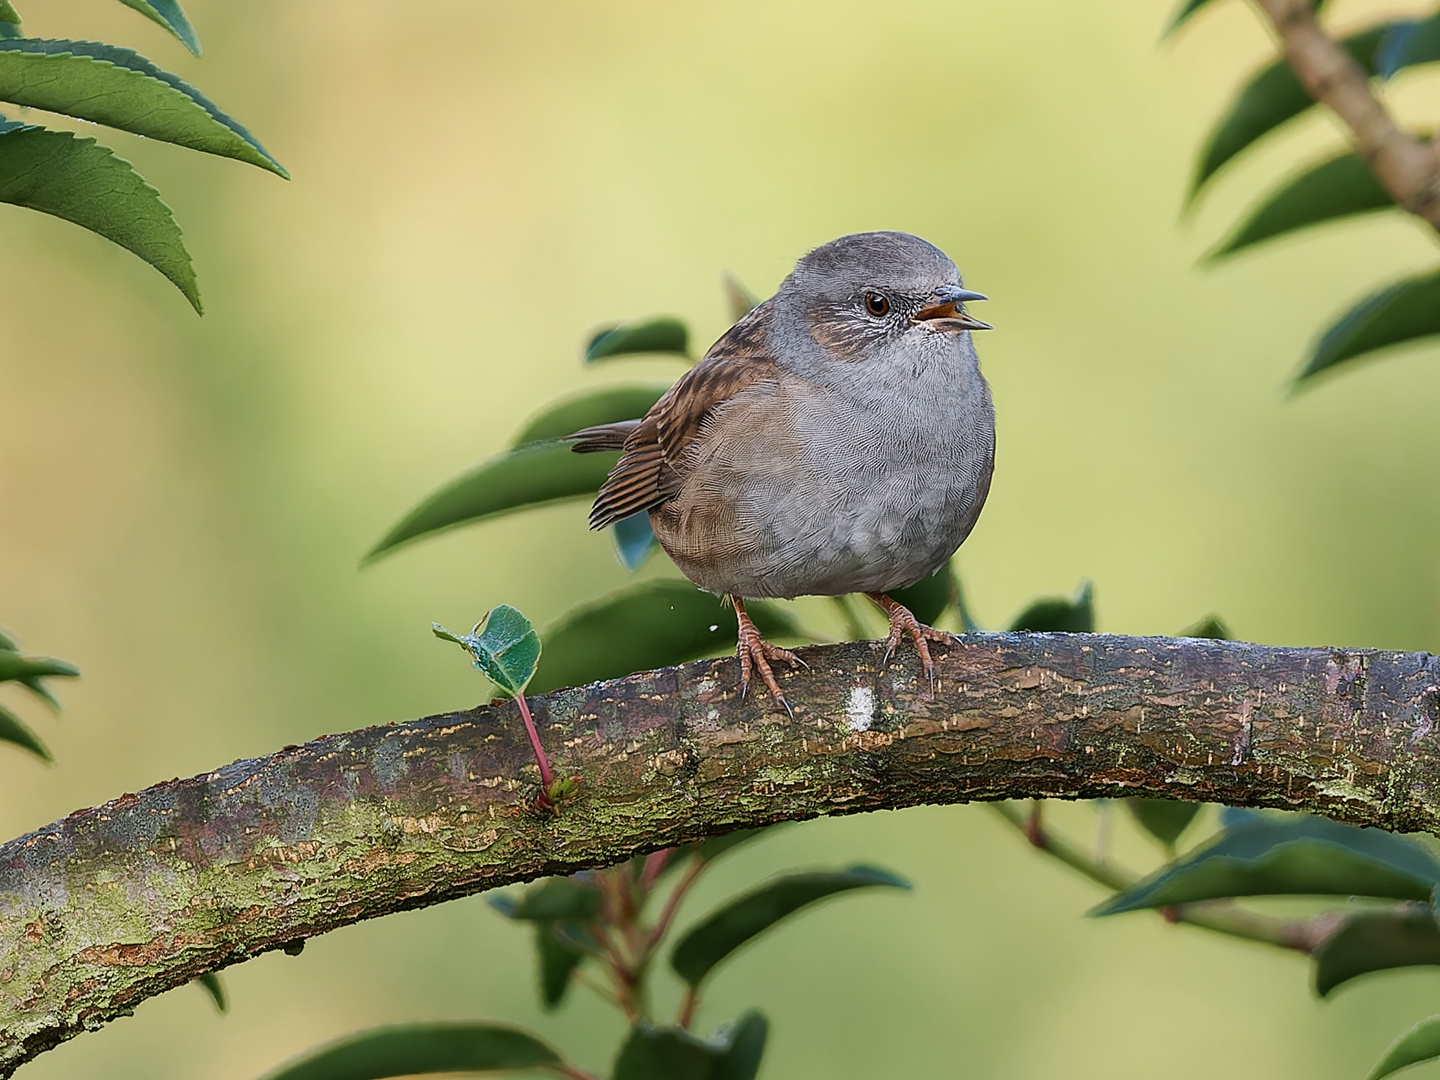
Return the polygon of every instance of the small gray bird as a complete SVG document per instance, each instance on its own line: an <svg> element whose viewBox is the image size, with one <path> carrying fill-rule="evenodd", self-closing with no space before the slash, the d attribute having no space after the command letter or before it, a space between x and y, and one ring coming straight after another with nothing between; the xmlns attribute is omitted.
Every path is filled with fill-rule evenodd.
<svg viewBox="0 0 1440 1080"><path fill-rule="evenodd" d="M890 618L887 659L908 634L933 681L933 664L926 640L949 640L884 593L916 583L942 566L972 531L989 490L994 458L994 412L969 331L991 328L965 312L963 303L987 298L964 288L954 262L928 242L902 232L845 235L806 254L773 297L742 318L641 419L599 426L571 435L576 452L623 451L595 501L589 524L594 530L646 510L658 541L682 572L702 590L732 598L739 625L737 655L744 690L756 670L778 702L788 709L769 661L803 665L797 656L764 640L745 611L745 599L866 593Z"/></svg>

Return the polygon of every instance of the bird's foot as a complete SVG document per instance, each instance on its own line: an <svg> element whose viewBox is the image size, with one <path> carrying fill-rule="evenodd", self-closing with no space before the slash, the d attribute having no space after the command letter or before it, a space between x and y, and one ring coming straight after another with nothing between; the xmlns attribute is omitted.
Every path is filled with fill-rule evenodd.
<svg viewBox="0 0 1440 1080"><path fill-rule="evenodd" d="M954 635L936 629L920 622L906 607L881 593L866 593L868 597L879 606L889 619L890 631L887 640L884 660L887 665L895 653L904 637L908 635L915 645L922 662L923 668L933 690L935 681L933 660L927 642L950 643L955 640Z"/></svg>
<svg viewBox="0 0 1440 1080"><path fill-rule="evenodd" d="M731 597L737 616L738 628L736 657L741 669L741 686L742 696L747 695L752 675L758 672L774 699L789 715L793 716L793 710L782 693L769 661L783 661L793 667L808 668L807 664L792 652L765 641L745 610L743 602L739 597Z"/></svg>

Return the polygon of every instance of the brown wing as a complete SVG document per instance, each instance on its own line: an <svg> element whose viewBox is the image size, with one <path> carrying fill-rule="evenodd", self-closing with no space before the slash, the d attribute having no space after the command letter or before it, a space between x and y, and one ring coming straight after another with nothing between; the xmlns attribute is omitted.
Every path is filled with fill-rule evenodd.
<svg viewBox="0 0 1440 1080"><path fill-rule="evenodd" d="M713 410L749 385L774 376L777 365L765 352L765 327L770 306L768 302L757 307L717 341L704 358L659 399L642 420L597 427L576 434L578 452L614 448L623 436L623 454L599 492L590 516L590 527L597 530L630 515L662 505L680 490L683 454Z"/></svg>

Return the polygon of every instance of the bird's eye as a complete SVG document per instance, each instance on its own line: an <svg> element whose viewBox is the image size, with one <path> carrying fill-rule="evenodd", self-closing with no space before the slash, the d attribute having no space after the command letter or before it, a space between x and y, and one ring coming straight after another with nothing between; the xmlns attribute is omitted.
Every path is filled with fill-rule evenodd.
<svg viewBox="0 0 1440 1080"><path fill-rule="evenodd" d="M890 302L884 295L876 292L867 292L864 297L864 304L868 313L876 317L882 317L890 312Z"/></svg>

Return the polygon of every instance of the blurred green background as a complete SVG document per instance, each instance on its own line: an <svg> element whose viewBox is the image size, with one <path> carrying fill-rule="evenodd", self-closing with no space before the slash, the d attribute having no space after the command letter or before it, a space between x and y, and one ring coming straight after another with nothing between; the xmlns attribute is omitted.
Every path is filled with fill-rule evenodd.
<svg viewBox="0 0 1440 1080"><path fill-rule="evenodd" d="M1272 50L1244 5L1218 5L1172 46L1156 46L1170 0L926 0L680 4L434 0L419 4L190 0L204 61L117 3L52 0L24 7L28 34L108 40L136 48L191 81L258 134L295 180L114 133L103 136L160 188L185 227L209 313L198 320L171 286L133 256L63 222L0 206L0 616L27 650L71 659L85 674L57 687L67 711L58 723L14 697L59 760L53 771L14 749L0 749L0 834L13 837L78 807L322 734L475 704L487 689L428 625L464 626L502 600L544 623L629 579L576 502L448 534L357 572L357 559L424 491L502 445L527 413L558 392L629 374L679 374L663 359L582 372L579 349L597 324L656 312L684 316L706 341L724 329L723 270L767 295L803 251L845 232L888 227L920 233L956 258L998 329L979 341L999 412L999 456L991 503L957 563L979 619L997 626L1033 597L1094 579L1102 630L1168 634L1215 610L1249 641L1440 650L1440 369L1433 344L1359 366L1286 401L1284 383L1320 326L1380 283L1434 263L1434 239L1399 218L1345 225L1200 271L1195 260L1280 170L1340 141L1327 119L1307 119L1222 178L1191 222L1176 220L1196 145L1240 78ZM1098 891L1035 854L982 806L908 811L793 826L723 862L689 911L784 866L870 860L912 877L915 893L848 898L779 932L717 979L702 1028L758 1005L774 1023L766 1077L1360 1077L1402 1027L1436 1010L1440 977L1432 968L1384 976L1314 1002L1303 960L1135 916L1084 922ZM584 991L556 1017L538 1014L527 936L472 899L354 927L225 972L234 1008L220 1019L200 991L182 988L35 1061L25 1076L241 1080L316 1042L383 1020L490 1015L531 1024L603 1069L619 1027ZM1440 76L1401 77L1391 94L1401 117L1435 119ZM1395 6L1335 0L1331 22L1342 29ZM1087 808L1060 808L1078 832L1094 827ZM1139 864L1140 841L1122 834L1120 851Z"/></svg>

